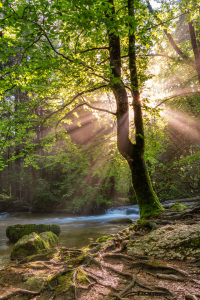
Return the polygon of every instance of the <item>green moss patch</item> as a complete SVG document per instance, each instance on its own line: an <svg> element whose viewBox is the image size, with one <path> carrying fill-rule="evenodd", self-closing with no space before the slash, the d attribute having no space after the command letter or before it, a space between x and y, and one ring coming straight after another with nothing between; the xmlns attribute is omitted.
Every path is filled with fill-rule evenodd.
<svg viewBox="0 0 200 300"><path fill-rule="evenodd" d="M96 241L96 243L101 243L105 242L110 239L111 239L113 238L109 235L107 236L103 236L99 237Z"/></svg>
<svg viewBox="0 0 200 300"><path fill-rule="evenodd" d="M58 238L53 232L49 231L50 232L44 232L38 235L46 242L46 243L50 249L50 247L54 247L58 246L59 239Z"/></svg>
<svg viewBox="0 0 200 300"><path fill-rule="evenodd" d="M188 207L180 203L174 203L176 204L172 204L169 208L169 209L178 211L182 211Z"/></svg>

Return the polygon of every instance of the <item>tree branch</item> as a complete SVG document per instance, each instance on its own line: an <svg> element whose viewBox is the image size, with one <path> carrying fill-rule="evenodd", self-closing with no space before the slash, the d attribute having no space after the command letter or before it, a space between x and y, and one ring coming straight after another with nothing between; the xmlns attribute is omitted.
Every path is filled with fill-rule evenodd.
<svg viewBox="0 0 200 300"><path fill-rule="evenodd" d="M23 53L22 54L21 63L24 57L24 55L28 49L32 47L33 45L39 41L42 36L42 35L43 34L39 35L39 37L30 45L26 48L25 49Z"/></svg>
<svg viewBox="0 0 200 300"><path fill-rule="evenodd" d="M57 136L57 128L60 123L69 115L72 113L78 108L84 105L82 102L81 104L80 104L75 107L69 112L62 117L56 124L55 129L55 133Z"/></svg>
<svg viewBox="0 0 200 300"><path fill-rule="evenodd" d="M164 29L164 32L168 39L168 40L173 48L176 52L179 55L186 61L191 64L192 64L193 67L195 67L195 64L193 60L185 54L184 53L178 46L174 40L171 34L169 33L168 33L167 29Z"/></svg>
<svg viewBox="0 0 200 300"><path fill-rule="evenodd" d="M95 107L86 102L84 102L79 104L75 107L69 112L62 117L56 124L55 131L56 136L57 134L57 128L58 126L63 120L77 109L80 107L85 105L89 107L94 110L100 111L112 114L112 115L116 115L117 114L106 109Z"/></svg>
<svg viewBox="0 0 200 300"><path fill-rule="evenodd" d="M105 112L116 116L116 112L113 112L106 109L95 107L90 104L86 102L84 102L83 105L85 105L89 107L94 110Z"/></svg>
<svg viewBox="0 0 200 300"><path fill-rule="evenodd" d="M149 56L154 56L152 57L157 56L165 57L169 59L176 60L176 58L168 55L166 54L146 54L148 55L144 55L148 57ZM140 56L141 56L141 55L140 54Z"/></svg>
<svg viewBox="0 0 200 300"><path fill-rule="evenodd" d="M180 17L184 15L189 14L192 10L193 9L188 9L187 11L181 14L176 16L176 17L168 19L167 21L163 21L159 20L161 22L159 23L158 24L148 28L146 28L146 30L150 30L154 28L167 23ZM150 12L151 12L152 14L153 10L149 1L147 1L147 6ZM197 10L198 8L199 10L200 6L197 5Z"/></svg>
<svg viewBox="0 0 200 300"><path fill-rule="evenodd" d="M195 67L195 65L194 61L183 52L174 40L172 36L167 30L165 27L164 32L165 34L168 39L168 40L173 48L179 56L181 56L187 63L192 64L193 67ZM155 14L151 5L149 1L147 1L147 6L150 12L151 13L152 13L156 20L160 22L160 18ZM187 14L189 12L186 12L183 14ZM161 22L163 23L159 23L162 24L166 22Z"/></svg>
<svg viewBox="0 0 200 300"><path fill-rule="evenodd" d="M96 90L109 86L107 85L104 85L91 89L81 92L74 96L72 100L63 106L59 109L51 113L47 116L45 118L42 122L41 126L43 126L47 119L51 117L51 116L60 112L66 108L68 106L73 103L76 99L84 94L96 91Z"/></svg>
<svg viewBox="0 0 200 300"><path fill-rule="evenodd" d="M83 29L78 36L76 42L75 47L75 51L74 51L76 55L77 53L77 49L79 38L81 35L85 30L85 28L83 28Z"/></svg>
<svg viewBox="0 0 200 300"><path fill-rule="evenodd" d="M200 94L200 91L195 91L197 92L188 92L177 94L174 95L166 99L165 99L154 107L153 109L155 109L160 106L164 103L168 101L177 97L179 97L187 95L195 95Z"/></svg>
<svg viewBox="0 0 200 300"><path fill-rule="evenodd" d="M159 56L164 57L174 60L177 58L168 55L166 54L147 54L145 55L139 55L139 57L142 57L147 56L145 57L152 56ZM125 55L120 57L123 59L124 58L128 58L129 56L130 55Z"/></svg>
<svg viewBox="0 0 200 300"><path fill-rule="evenodd" d="M80 54L85 53L90 51L99 50L109 50L109 47L93 47L95 48L87 49L76 53L82 53Z"/></svg>

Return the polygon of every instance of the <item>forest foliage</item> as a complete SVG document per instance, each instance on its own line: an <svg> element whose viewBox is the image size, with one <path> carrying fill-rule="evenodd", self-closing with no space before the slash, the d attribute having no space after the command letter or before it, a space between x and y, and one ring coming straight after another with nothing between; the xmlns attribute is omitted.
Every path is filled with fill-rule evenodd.
<svg viewBox="0 0 200 300"><path fill-rule="evenodd" d="M109 63L107 26L110 33L120 32L121 41L122 75L128 91L130 87L127 55L128 49L128 34L131 24L135 31L138 75L141 94L146 146L145 157L154 189L160 200L197 196L200 191L200 87L200 18L198 1L149 1L135 0L136 16L134 22L127 13L127 1L114 1L116 17L110 24L106 15L111 13L110 1L104 0L59 1L35 0L27 1L23 0L13 1L3 0L0 6L0 25L1 29L0 42L1 51L0 58L0 178L1 212L9 209L11 201L20 202L20 208L28 212L31 207L34 212L55 211L63 211L71 213L92 213L101 212L112 206L132 204L136 202L131 183L131 175L126 161L119 153L116 143L116 105L109 85L113 80ZM134 131L133 114L130 102L130 138L134 140Z"/></svg>

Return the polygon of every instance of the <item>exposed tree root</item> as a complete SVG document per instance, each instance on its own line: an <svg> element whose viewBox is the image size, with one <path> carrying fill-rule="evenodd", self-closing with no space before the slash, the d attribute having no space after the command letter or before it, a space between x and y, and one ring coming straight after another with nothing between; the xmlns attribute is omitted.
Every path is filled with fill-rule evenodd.
<svg viewBox="0 0 200 300"><path fill-rule="evenodd" d="M88 273L89 274L90 274L96 277L101 280L105 279L103 277L93 273L93 272L86 270L88 271L86 271L84 266L83 265L83 270Z"/></svg>
<svg viewBox="0 0 200 300"><path fill-rule="evenodd" d="M98 245L89 250L88 252L92 254L96 253L101 249L102 245L100 244L98 244Z"/></svg>
<svg viewBox="0 0 200 300"><path fill-rule="evenodd" d="M176 297L169 289L162 287L156 286L152 286L152 289L156 291L160 291L171 296L171 297L175 299Z"/></svg>
<svg viewBox="0 0 200 300"><path fill-rule="evenodd" d="M183 281L186 280L182 277L179 277L175 275L169 274L155 274L148 272L146 273L148 274L159 279L166 280L179 281Z"/></svg>
<svg viewBox="0 0 200 300"><path fill-rule="evenodd" d="M123 290L120 293L116 295L111 295L115 298L113 299L122 299L126 296L131 295L152 296L169 296L175 299L176 298L174 294L169 290L165 288L161 287L152 287L146 286L140 283L135 275L132 280L130 284ZM142 288L148 290L146 291L139 290L137 291L129 291L136 285Z"/></svg>
<svg viewBox="0 0 200 300"><path fill-rule="evenodd" d="M18 290L17 290L5 296L1 297L0 296L0 300L6 300L11 298L15 296L20 294L27 295L39 295L39 292L35 292L27 290L20 289Z"/></svg>
<svg viewBox="0 0 200 300"><path fill-rule="evenodd" d="M87 271L85 271L85 268L84 270L87 274L88 277L95 281L95 283L97 283L99 285L103 286L107 288L109 288L113 291L116 292L117 290L117 289L108 284L104 284L100 281L99 280L96 275L94 275Z"/></svg>
<svg viewBox="0 0 200 300"><path fill-rule="evenodd" d="M93 264L99 268L102 269L102 264L93 257L91 255L87 255L86 257L85 255L85 265L83 266L87 266Z"/></svg>
<svg viewBox="0 0 200 300"><path fill-rule="evenodd" d="M122 299L123 296L131 289L135 286L137 278L136 280L136 276L134 276L130 284L123 290L118 294L116 295L112 295L113 297L118 299Z"/></svg>
<svg viewBox="0 0 200 300"><path fill-rule="evenodd" d="M185 300L198 300L198 298L194 295L185 295Z"/></svg>
<svg viewBox="0 0 200 300"><path fill-rule="evenodd" d="M136 259L143 260L149 260L149 257L144 255L134 255L135 260Z"/></svg>
<svg viewBox="0 0 200 300"><path fill-rule="evenodd" d="M134 263L133 262L130 266L130 268L140 268L145 269L143 268L150 270L156 271L161 273L177 275L183 277L181 278L185 278L188 276L185 273L177 269L171 267L159 265L155 265L148 262L142 261Z"/></svg>
<svg viewBox="0 0 200 300"><path fill-rule="evenodd" d="M128 274L130 273L125 273L117 270L114 268L110 266L103 265L103 267L107 269L116 274L126 278L127 279L133 280L132 279L132 275Z"/></svg>
<svg viewBox="0 0 200 300"><path fill-rule="evenodd" d="M140 296L149 296L147 297L154 296L163 296L167 299L170 299L167 296L167 294L163 292L149 291L143 291L137 290L139 291L135 291L129 292L123 296L137 295ZM175 299L174 296L173 298Z"/></svg>
<svg viewBox="0 0 200 300"><path fill-rule="evenodd" d="M133 257L124 254L118 253L107 253L103 255L102 254L102 258L105 260L106 259L120 259L124 261L125 260L132 261L130 262L134 261L134 257L132 256Z"/></svg>
<svg viewBox="0 0 200 300"><path fill-rule="evenodd" d="M97 283L97 284L106 288L108 288L112 291L114 292L118 292L118 289L117 289L112 286L108 284L105 284L101 283L98 279L96 283Z"/></svg>
<svg viewBox="0 0 200 300"><path fill-rule="evenodd" d="M172 211L165 212L165 214L163 216L165 220L179 220L190 217L192 218L194 213L198 213L200 211L200 207L199 203L194 206L195 207L185 209L184 211L180 213L179 211L179 213Z"/></svg>

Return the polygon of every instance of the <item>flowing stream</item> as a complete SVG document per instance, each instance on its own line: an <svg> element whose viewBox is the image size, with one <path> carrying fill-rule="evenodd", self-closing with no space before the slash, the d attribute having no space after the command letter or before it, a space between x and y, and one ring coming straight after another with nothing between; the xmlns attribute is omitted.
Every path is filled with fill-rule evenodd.
<svg viewBox="0 0 200 300"><path fill-rule="evenodd" d="M68 247L74 247L79 248L87 245L92 240L96 240L99 236L115 233L124 228L128 225L123 225L109 224L108 222L115 219L126 218L128 217L134 221L139 218L139 210L137 205L132 206L125 206L117 208L111 208L107 210L105 214L93 216L74 216L70 217L63 214L39 214L17 213L10 214L6 213L1 213L0 216L0 268L5 265L6 265L13 247L13 244L10 244L6 236L6 228L11 225L20 224L56 224L60 225L61 229L61 233L59 237L60 245Z"/></svg>

